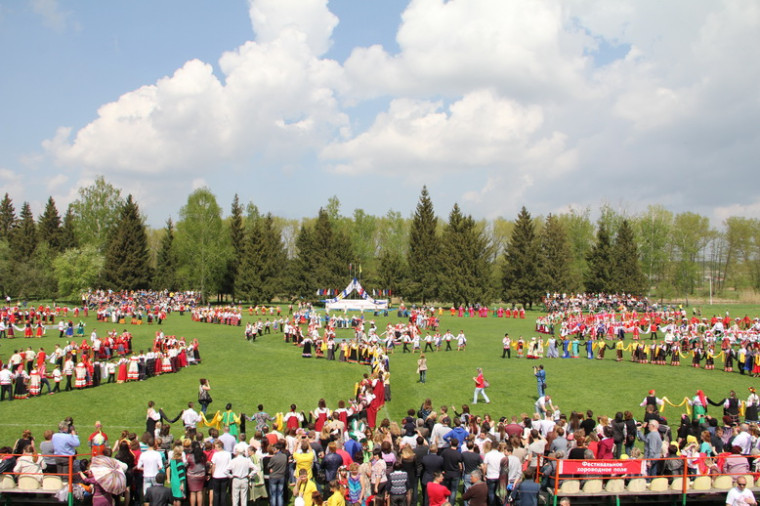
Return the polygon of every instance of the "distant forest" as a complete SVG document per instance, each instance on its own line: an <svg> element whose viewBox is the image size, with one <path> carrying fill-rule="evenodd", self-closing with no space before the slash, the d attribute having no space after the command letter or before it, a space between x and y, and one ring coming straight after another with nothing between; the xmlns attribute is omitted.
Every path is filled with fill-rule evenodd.
<svg viewBox="0 0 760 506"><path fill-rule="evenodd" d="M253 203L242 204L236 195L226 215L208 187L190 193L176 223L169 219L160 230L148 227L136 201L100 177L93 185L79 189L79 195L62 216L51 196L41 216L35 218L27 201L18 208L7 193L0 203L0 292L13 298L78 299L80 292L92 288L115 289L200 290L207 298L259 304L274 300L319 299L318 293L340 291L356 276L368 292L421 303L488 304L499 301L532 307L547 292L571 293L578 292L628 293L666 299L684 299L691 296L760 289L760 220L741 217L727 218L719 230L710 227L709 218L689 212L675 214L661 206L651 206L641 214L627 217L604 205L594 223L589 208L549 216L532 216L524 206L514 219L475 220L455 204L445 217L437 215L427 189L423 187L413 216L405 217L392 209L382 216L373 216L359 209L344 217L337 197L331 197L313 218L286 219L263 212Z"/></svg>

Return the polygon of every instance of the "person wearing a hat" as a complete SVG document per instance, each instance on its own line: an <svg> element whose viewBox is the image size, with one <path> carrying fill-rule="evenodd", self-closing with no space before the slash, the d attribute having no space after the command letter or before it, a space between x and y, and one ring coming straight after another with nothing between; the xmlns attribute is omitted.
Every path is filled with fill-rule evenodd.
<svg viewBox="0 0 760 506"><path fill-rule="evenodd" d="M660 398L656 396L656 391L653 389L648 392L648 394L640 404L641 407L653 406L656 412L658 412L660 408L664 405L664 401Z"/></svg>

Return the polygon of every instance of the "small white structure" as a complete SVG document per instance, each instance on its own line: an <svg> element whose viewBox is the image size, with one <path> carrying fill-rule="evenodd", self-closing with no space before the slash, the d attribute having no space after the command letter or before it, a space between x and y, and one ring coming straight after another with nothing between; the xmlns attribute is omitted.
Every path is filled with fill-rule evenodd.
<svg viewBox="0 0 760 506"><path fill-rule="evenodd" d="M326 311L346 311L350 310L361 311L380 311L388 309L388 299L375 299L367 293L355 277L344 290L335 298L321 300L325 303ZM346 299L355 291L362 298L356 299Z"/></svg>

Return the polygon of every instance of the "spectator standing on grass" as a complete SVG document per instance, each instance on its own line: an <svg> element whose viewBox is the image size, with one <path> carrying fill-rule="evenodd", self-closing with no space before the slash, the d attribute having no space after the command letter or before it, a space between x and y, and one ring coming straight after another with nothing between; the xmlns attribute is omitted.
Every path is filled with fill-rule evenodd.
<svg viewBox="0 0 760 506"><path fill-rule="evenodd" d="M545 395L546 381L546 373L543 365L539 365L538 367L534 367L534 375L537 381L537 389L539 398Z"/></svg>
<svg viewBox="0 0 760 506"><path fill-rule="evenodd" d="M473 404L477 404L478 396L482 395L485 400L487 404L491 402L486 393L485 389L487 385L487 381L485 379L481 368L476 368L476 375L473 379L475 386L473 401Z"/></svg>
<svg viewBox="0 0 760 506"><path fill-rule="evenodd" d="M148 488L144 496L144 506L167 506L171 504L173 499L171 489L164 486L164 483L166 479L166 476L162 471L154 477L155 484Z"/></svg>
<svg viewBox="0 0 760 506"><path fill-rule="evenodd" d="M164 481L166 479L166 475L162 473L164 467L163 458L160 452L158 452L156 442L153 437L149 437L147 450L141 452L137 464L137 469L142 470L143 476L143 493L145 494L150 486L158 485L157 477L159 473L163 474ZM163 480L160 485L163 486ZM171 497L170 489L169 493Z"/></svg>

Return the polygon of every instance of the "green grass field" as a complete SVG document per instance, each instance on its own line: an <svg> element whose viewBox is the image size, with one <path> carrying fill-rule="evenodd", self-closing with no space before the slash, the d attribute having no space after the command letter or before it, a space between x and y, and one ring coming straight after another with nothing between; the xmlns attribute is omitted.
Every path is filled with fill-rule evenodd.
<svg viewBox="0 0 760 506"><path fill-rule="evenodd" d="M189 314L173 313L161 327L166 334L200 339L203 364L141 382L105 385L95 388L19 401L1 403L0 444L12 444L26 427L38 438L46 428L55 429L59 420L72 415L81 433L89 436L94 421L101 420L112 439L124 428L140 433L143 429L147 401L152 400L172 416L196 399L199 377L210 378L214 402L210 408L211 413L231 401L236 412L252 413L260 402L268 412L286 411L292 402L306 412L315 408L319 398L324 397L331 408L352 394L354 384L368 368L360 365L301 358L299 349L283 342L281 334L274 333L252 343L245 342L243 328L192 322ZM479 404L471 410L478 415L487 412L494 417L531 413L536 396L536 383L531 370L539 361L521 359L501 360L501 338L506 331L515 339L521 335L528 339L532 336L537 312L529 312L525 320L490 318L453 318L445 314L441 317L441 329L464 330L469 339L466 352L427 353L429 370L426 384L416 383L416 355L401 353L399 347L391 358L392 400L379 416L400 419L409 407L418 408L424 399L430 397L435 406L472 403L474 369L481 366L492 387L488 389L491 405ZM568 359L541 360L547 372L548 392L563 411L592 409L598 415L629 409L638 417L644 410L638 406L648 390L652 388L677 403L701 388L711 397L721 399L733 388L745 399L749 385L758 385L758 379L723 372L720 359L712 371L688 367L685 359L680 367L630 363L628 352L623 363L614 361L614 350L607 350L606 360ZM0 354L5 362L15 348L31 346L51 350L59 341L56 330L51 329L45 338L0 340ZM759 306L702 306L704 316L730 311L732 316L760 315ZM137 350L149 347L158 326L127 326L135 337L133 347ZM96 321L92 314L85 319L87 336L95 327L99 334L126 327ZM663 414L675 424L683 409L668 407ZM396 322L395 312L388 318L376 318L378 328L383 329L387 321ZM339 337L352 335L350 330L339 330ZM720 414L718 408L711 408L710 413ZM246 312L243 325L249 320Z"/></svg>

